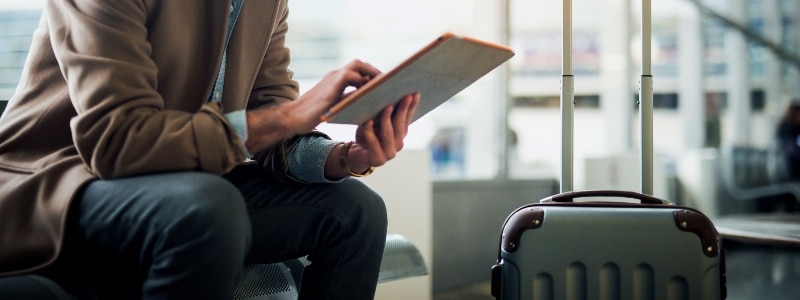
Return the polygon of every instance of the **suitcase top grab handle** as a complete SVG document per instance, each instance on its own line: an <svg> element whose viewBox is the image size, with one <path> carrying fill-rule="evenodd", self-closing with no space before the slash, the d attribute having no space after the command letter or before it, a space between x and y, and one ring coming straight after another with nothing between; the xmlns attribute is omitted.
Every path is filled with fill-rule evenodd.
<svg viewBox="0 0 800 300"><path fill-rule="evenodd" d="M565 192L542 199L539 203L566 202L573 202L574 199L588 197L620 197L640 200L642 204L663 205L674 205L671 201L661 199L651 196L645 194L628 191L612 190L587 190L583 191Z"/></svg>

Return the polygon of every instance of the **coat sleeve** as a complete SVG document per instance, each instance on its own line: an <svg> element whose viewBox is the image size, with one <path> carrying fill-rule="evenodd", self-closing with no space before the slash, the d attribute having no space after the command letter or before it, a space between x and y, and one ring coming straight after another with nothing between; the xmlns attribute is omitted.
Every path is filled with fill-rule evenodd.
<svg viewBox="0 0 800 300"><path fill-rule="evenodd" d="M290 59L290 50L285 44L285 40L288 29L287 18L289 9L284 7L280 14L280 18L276 18L276 29L270 39L269 46L261 66L248 102L248 109L254 109L260 107L279 104L286 101L292 101L299 96L299 85L292 77L294 73L289 69ZM290 174L287 156L303 136L297 136L278 143L267 149L253 155L253 159L260 164L265 175L279 182L307 182ZM330 139L328 136L318 131L314 131L304 136L319 136Z"/></svg>
<svg viewBox="0 0 800 300"><path fill-rule="evenodd" d="M286 45L286 36L288 29L287 19L288 17L288 8L285 6L275 19L275 30L270 38L269 45L261 64L253 86L248 102L249 109L297 99L299 96L299 84L293 78L293 72L289 67L291 59L290 49Z"/></svg>
<svg viewBox="0 0 800 300"><path fill-rule="evenodd" d="M204 104L195 112L165 110L165 101L157 90L158 68L150 56L152 46L148 40L147 11L142 1L124 0L105 1L101 0L63 0L48 2L45 13L54 53L69 89L69 95L77 112L70 125L75 146L84 162L99 178L110 178L165 171L196 170L219 174L227 172L244 159L243 147L234 130L223 115L219 104ZM196 101L203 104L203 99L181 99L177 101Z"/></svg>

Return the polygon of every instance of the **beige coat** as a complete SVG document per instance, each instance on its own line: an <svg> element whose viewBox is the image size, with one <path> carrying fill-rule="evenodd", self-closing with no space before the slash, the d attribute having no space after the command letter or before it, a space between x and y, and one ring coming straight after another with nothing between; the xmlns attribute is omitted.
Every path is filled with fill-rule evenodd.
<svg viewBox="0 0 800 300"><path fill-rule="evenodd" d="M284 42L286 30L287 0L246 0L230 41L222 107L207 103L223 52L230 0L49 0L39 27L36 31L20 84L0 122L0 275L31 272L50 264L59 255L69 203L86 183L98 178L110 178L174 170L196 170L219 174L227 172L244 159L242 143L222 113L297 98L297 86L288 67L290 56ZM285 174L286 164L281 155L262 153L257 156L279 176ZM287 142L269 151L286 151Z"/></svg>

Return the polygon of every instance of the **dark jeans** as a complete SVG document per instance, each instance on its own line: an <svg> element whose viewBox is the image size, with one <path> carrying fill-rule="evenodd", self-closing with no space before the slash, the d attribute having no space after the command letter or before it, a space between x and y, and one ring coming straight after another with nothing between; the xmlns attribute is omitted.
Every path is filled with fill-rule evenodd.
<svg viewBox="0 0 800 300"><path fill-rule="evenodd" d="M82 297L81 291L90 290L100 298L187 299L230 299L244 263L273 263L307 255L312 264L304 270L300 299L373 299L385 242L387 221L385 204L377 194L358 180L349 179L333 184L279 184L259 175L257 170L241 167L224 178L199 172L169 173L93 182L86 187L81 198L71 206L63 255L46 273Z"/></svg>

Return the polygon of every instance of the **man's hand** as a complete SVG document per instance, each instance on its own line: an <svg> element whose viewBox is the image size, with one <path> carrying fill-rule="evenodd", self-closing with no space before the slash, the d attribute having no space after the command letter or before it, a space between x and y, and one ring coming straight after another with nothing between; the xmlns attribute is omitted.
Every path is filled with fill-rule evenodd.
<svg viewBox="0 0 800 300"><path fill-rule="evenodd" d="M372 167L381 166L395 157L397 153L403 148L408 129L420 99L420 94L416 93L405 97L395 105L386 107L379 116L360 125L356 131L355 142L346 154L347 167L355 173L362 173ZM341 178L348 175L338 162L336 157L344 154L340 152L345 148L340 146L332 151L326 164L326 178Z"/></svg>
<svg viewBox="0 0 800 300"><path fill-rule="evenodd" d="M334 70L326 74L323 79L297 100L289 102L273 107L248 111L247 115L248 135L246 146L250 153L256 153L283 139L310 132L319 125L321 117L328 108L343 98L345 89L349 87L359 88L373 78L380 74L379 70L368 64L355 59L342 68Z"/></svg>

